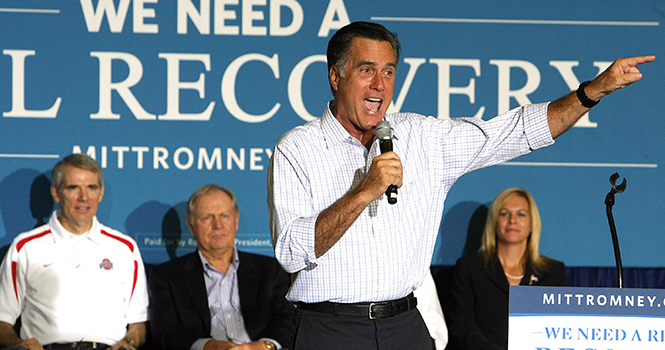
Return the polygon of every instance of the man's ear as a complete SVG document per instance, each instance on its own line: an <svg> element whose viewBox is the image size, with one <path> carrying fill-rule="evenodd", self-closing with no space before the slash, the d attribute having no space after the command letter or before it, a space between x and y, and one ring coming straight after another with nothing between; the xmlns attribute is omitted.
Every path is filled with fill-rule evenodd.
<svg viewBox="0 0 665 350"><path fill-rule="evenodd" d="M192 229L192 225L190 221L190 219L188 216L186 219L186 224L188 227L190 231L190 233L193 233Z"/></svg>
<svg viewBox="0 0 665 350"><path fill-rule="evenodd" d="M59 194L58 193L57 189L53 186L51 186L51 194L55 202L59 204L60 202Z"/></svg>
<svg viewBox="0 0 665 350"><path fill-rule="evenodd" d="M104 195L104 191L105 187L103 186L101 186L100 193L98 200L98 203L101 203Z"/></svg>
<svg viewBox="0 0 665 350"><path fill-rule="evenodd" d="M340 77L339 72L338 72L336 67L332 66L329 71L329 79L330 85L333 91L336 92L338 91L338 86Z"/></svg>

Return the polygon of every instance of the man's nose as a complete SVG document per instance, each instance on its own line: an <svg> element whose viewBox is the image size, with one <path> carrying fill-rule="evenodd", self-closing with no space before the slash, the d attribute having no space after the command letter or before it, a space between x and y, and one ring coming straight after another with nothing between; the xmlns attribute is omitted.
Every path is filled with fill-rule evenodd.
<svg viewBox="0 0 665 350"><path fill-rule="evenodd" d="M385 83L384 79L385 79L382 73L383 72L378 72L373 75L372 82L370 86L370 88L378 91L383 91L385 88Z"/></svg>
<svg viewBox="0 0 665 350"><path fill-rule="evenodd" d="M220 217L216 216L215 215L212 219L212 226L213 228L217 228L221 227L222 223L222 219Z"/></svg>

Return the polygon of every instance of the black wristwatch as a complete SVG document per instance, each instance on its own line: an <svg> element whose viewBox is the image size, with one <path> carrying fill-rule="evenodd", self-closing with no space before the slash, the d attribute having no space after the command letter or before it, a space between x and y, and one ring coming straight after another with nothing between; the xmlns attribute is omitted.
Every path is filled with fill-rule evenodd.
<svg viewBox="0 0 665 350"><path fill-rule="evenodd" d="M591 108L598 104L600 100L597 101L589 99L584 90L584 89L590 82L591 81L586 81L582 83L581 83L578 88L576 92L576 94L579 100L583 106L587 108Z"/></svg>

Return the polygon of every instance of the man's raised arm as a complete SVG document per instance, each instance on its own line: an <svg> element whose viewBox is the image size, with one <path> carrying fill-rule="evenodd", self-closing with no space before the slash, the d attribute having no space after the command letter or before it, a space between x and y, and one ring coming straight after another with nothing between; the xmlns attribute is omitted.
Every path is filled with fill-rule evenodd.
<svg viewBox="0 0 665 350"><path fill-rule="evenodd" d="M599 75L583 88L584 95L591 101L598 101L603 97L611 94L615 91L631 84L641 79L642 75L637 67L640 64L650 62L654 60L656 56L640 56L617 59L612 65ZM548 118L550 130L553 138L558 137L574 125L576 121L591 108L583 106L575 90L550 104L548 110Z"/></svg>

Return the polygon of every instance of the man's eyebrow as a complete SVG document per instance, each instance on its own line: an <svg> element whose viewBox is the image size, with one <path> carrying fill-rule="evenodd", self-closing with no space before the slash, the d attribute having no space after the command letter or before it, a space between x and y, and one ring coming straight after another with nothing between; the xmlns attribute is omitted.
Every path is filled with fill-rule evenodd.
<svg viewBox="0 0 665 350"><path fill-rule="evenodd" d="M366 65L373 66L377 66L376 62L370 61L360 61L356 66L356 67L360 67ZM391 62L387 64L387 66L392 67L396 67L397 65L396 63L392 62Z"/></svg>
<svg viewBox="0 0 665 350"><path fill-rule="evenodd" d="M365 65L376 66L376 63L372 61L362 61L357 64L357 67L363 66Z"/></svg>

